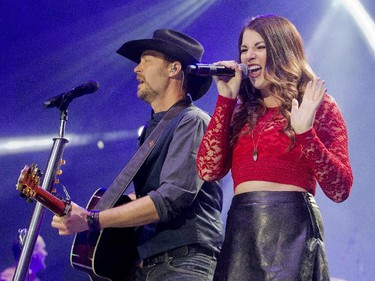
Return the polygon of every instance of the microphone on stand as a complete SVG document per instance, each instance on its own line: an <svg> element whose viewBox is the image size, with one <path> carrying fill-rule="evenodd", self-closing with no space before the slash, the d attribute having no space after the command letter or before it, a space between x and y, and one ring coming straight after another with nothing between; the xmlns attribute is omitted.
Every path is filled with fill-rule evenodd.
<svg viewBox="0 0 375 281"><path fill-rule="evenodd" d="M226 76L233 77L235 74L235 70L226 67L222 65L208 64L197 63L197 64L192 65L188 65L186 68L187 73L196 75L201 76ZM249 69L247 65L240 63L238 65L242 72L242 79L246 79L247 78L249 73Z"/></svg>
<svg viewBox="0 0 375 281"><path fill-rule="evenodd" d="M84 95L93 93L98 90L99 86L100 85L96 82L94 81L90 81L78 86L67 92L54 97L44 102L44 107L47 108L56 107L67 106L73 99Z"/></svg>

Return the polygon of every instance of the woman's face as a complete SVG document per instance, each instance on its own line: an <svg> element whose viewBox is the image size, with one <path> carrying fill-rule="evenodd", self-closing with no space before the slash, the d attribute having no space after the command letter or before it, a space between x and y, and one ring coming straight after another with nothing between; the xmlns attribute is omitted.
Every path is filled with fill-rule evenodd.
<svg viewBox="0 0 375 281"><path fill-rule="evenodd" d="M252 84L255 88L259 90L263 93L265 93L269 90L270 82L265 79L264 72L266 65L267 52L265 43L262 37L255 31L250 29L246 29L243 34L241 47L240 48L240 55L241 63L247 64L250 70L249 74L249 78Z"/></svg>

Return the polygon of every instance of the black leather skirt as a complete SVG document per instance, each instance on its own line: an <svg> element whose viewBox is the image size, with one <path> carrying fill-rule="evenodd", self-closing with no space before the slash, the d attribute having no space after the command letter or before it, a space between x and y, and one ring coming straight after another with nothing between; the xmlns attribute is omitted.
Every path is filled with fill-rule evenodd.
<svg viewBox="0 0 375 281"><path fill-rule="evenodd" d="M219 256L214 279L216 281L261 281L266 280L291 281L330 280L323 238L324 232L321 214L313 196L309 193L297 192L261 192L244 193L234 196L227 218L225 238L221 252Z"/></svg>

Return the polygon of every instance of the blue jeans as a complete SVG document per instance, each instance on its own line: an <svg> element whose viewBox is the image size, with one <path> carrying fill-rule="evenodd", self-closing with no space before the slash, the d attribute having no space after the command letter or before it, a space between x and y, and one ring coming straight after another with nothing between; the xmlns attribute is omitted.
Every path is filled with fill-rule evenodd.
<svg viewBox="0 0 375 281"><path fill-rule="evenodd" d="M216 258L200 253L193 253L195 254L190 254L180 257L170 257L163 262L138 268L133 275L132 281L210 281L213 279L213 275L216 265Z"/></svg>

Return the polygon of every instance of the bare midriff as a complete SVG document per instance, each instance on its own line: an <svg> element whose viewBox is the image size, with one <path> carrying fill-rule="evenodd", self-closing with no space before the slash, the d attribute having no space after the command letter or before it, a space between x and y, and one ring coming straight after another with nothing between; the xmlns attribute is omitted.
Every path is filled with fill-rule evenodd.
<svg viewBox="0 0 375 281"><path fill-rule="evenodd" d="M235 193L235 195L248 192L259 191L289 191L306 192L306 190L305 189L298 186L286 184L282 184L273 182L261 181L249 181L239 184L235 189L234 195Z"/></svg>

